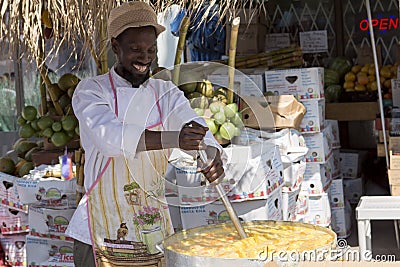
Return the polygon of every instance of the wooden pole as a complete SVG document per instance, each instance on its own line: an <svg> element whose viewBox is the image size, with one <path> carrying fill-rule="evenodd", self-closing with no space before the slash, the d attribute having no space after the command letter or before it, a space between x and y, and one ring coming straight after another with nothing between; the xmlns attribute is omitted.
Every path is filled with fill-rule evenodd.
<svg viewBox="0 0 400 267"><path fill-rule="evenodd" d="M232 23L231 34L228 59L228 83L227 102L229 103L233 103L234 82L235 66L236 51L237 43L238 32L240 21L240 17L236 17L233 21Z"/></svg>
<svg viewBox="0 0 400 267"><path fill-rule="evenodd" d="M179 82L180 67L179 66L181 63L181 55L184 50L187 32L190 22L190 18L186 15L181 22L179 38L176 52L174 64L173 79L173 83L177 85Z"/></svg>

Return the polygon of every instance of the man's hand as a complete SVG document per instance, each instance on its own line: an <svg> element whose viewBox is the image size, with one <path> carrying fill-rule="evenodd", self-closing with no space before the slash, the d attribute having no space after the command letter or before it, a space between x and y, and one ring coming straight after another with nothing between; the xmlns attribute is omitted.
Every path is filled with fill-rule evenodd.
<svg viewBox="0 0 400 267"><path fill-rule="evenodd" d="M224 174L223 163L221 159L220 152L217 148L211 146L207 146L205 150L207 154L207 162L203 163L200 158L198 159L197 160L198 171L201 171L205 176L207 180L211 183L220 178L224 177Z"/></svg>
<svg viewBox="0 0 400 267"><path fill-rule="evenodd" d="M196 122L192 121L185 125L181 130L179 134L179 148L186 150L194 150L205 149L204 145L203 145L202 141L205 135L208 130L208 127L205 127L200 124Z"/></svg>

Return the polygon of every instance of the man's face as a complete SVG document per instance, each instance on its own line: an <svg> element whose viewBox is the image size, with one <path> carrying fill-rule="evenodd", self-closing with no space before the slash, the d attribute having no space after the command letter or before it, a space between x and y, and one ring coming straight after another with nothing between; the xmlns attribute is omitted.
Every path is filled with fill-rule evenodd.
<svg viewBox="0 0 400 267"><path fill-rule="evenodd" d="M132 83L133 87L137 87L149 78L150 66L156 57L156 40L157 38L154 27L148 26L149 27L134 28L130 28L126 30L117 37L111 40L113 51L117 55L118 61L116 68L117 73Z"/></svg>

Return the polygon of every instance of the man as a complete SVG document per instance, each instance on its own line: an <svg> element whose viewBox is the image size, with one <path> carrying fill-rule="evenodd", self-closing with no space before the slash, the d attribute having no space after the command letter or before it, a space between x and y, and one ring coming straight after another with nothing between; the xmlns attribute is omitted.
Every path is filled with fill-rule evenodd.
<svg viewBox="0 0 400 267"><path fill-rule="evenodd" d="M163 193L164 185L163 175L166 171L168 154L165 149L174 148L193 150L205 149L209 160L200 168L208 181L213 182L224 173L220 153L221 149L206 126L205 121L197 116L180 90L170 82L157 79L149 79L150 67L156 56L156 38L165 28L157 23L156 13L147 3L137 1L125 3L111 11L108 23L108 33L116 60L114 67L106 74L82 80L75 91L72 102L75 113L79 121L82 146L85 150L85 185L86 194L80 203L67 229L67 234L75 239L74 250L75 267L95 266L93 251L102 252L106 243L138 241L143 242L147 248L148 255L154 254L154 243L173 233L170 217Z"/></svg>

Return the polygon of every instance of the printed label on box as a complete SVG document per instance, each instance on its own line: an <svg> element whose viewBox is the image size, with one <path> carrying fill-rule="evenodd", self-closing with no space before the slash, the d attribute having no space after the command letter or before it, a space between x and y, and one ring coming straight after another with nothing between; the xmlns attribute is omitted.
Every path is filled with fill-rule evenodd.
<svg viewBox="0 0 400 267"><path fill-rule="evenodd" d="M63 239L63 240L67 239L72 240L64 234L68 226L70 220L75 210L76 209L65 209L59 210L53 209L49 209L37 207L29 207L29 224L31 231L31 235L41 237L48 238Z"/></svg>
<svg viewBox="0 0 400 267"><path fill-rule="evenodd" d="M328 197L326 193L325 193L320 196L316 197L317 196L309 196L309 206L308 211L305 217L305 222L322 226L328 226L331 222L331 212Z"/></svg>
<svg viewBox="0 0 400 267"><path fill-rule="evenodd" d="M292 221L295 219L296 215L296 209L298 197L300 192L300 188L294 191L292 191L287 188L283 187L282 190L282 208L283 220L286 221Z"/></svg>
<svg viewBox="0 0 400 267"><path fill-rule="evenodd" d="M309 133L313 133L322 131L324 129L325 119L325 100L323 99L317 100L311 99L313 100L304 100L300 102L305 106L306 110L306 113L303 118L300 124L301 133L302 132Z"/></svg>
<svg viewBox="0 0 400 267"><path fill-rule="evenodd" d="M267 199L251 200L231 203L237 214L243 221L264 220L282 220L282 191L280 187L272 193ZM209 203L211 204L197 206L181 207L180 210L183 229L187 229L200 226L212 224L222 223L230 220L224 205L221 203Z"/></svg>
<svg viewBox="0 0 400 267"><path fill-rule="evenodd" d="M67 181L63 181L59 179L53 179L49 178L45 180L28 180L20 178L15 181L16 182L20 199L22 203L27 204L35 204L43 206L52 207L60 207L71 208L76 207L76 178Z"/></svg>
<svg viewBox="0 0 400 267"><path fill-rule="evenodd" d="M327 134L330 136L332 144L332 149L335 149L340 148L340 134L339 130L338 121L336 120L325 120L325 127L329 128Z"/></svg>
<svg viewBox="0 0 400 267"><path fill-rule="evenodd" d="M1 234L5 235L7 234L11 234L24 233L29 231L28 214L22 211L16 210L14 210L8 207L4 206L0 206L0 212Z"/></svg>
<svg viewBox="0 0 400 267"><path fill-rule="evenodd" d="M308 134L303 134L307 148L309 149L306 155L306 162L312 162L325 163L331 155L332 149L330 137L326 135L325 130L324 131L320 133Z"/></svg>
<svg viewBox="0 0 400 267"><path fill-rule="evenodd" d="M323 85L324 69L322 68L301 68L299 69L294 69L272 70L265 72L266 92L271 93L275 95L285 95L290 94L295 96L299 99L316 99L324 97L324 89Z"/></svg>
<svg viewBox="0 0 400 267"><path fill-rule="evenodd" d="M27 260L30 267L50 266L55 267L74 267L73 254L73 242L34 237L32 236L26 236L26 242Z"/></svg>
<svg viewBox="0 0 400 267"><path fill-rule="evenodd" d="M344 198L343 183L343 179L333 179L331 183L329 193L328 193L330 200L331 207L332 209L339 208L344 208Z"/></svg>

